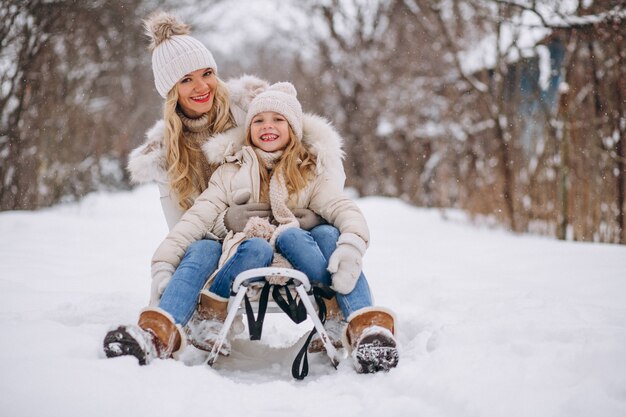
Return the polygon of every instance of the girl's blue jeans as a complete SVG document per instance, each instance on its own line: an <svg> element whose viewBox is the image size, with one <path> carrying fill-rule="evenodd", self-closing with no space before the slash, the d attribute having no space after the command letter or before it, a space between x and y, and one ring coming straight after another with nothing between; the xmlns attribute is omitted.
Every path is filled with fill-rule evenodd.
<svg viewBox="0 0 626 417"><path fill-rule="evenodd" d="M242 242L237 249L235 253L224 265L216 275L210 286L209 291L223 298L229 298L231 291L232 284L239 273L249 269L264 267L271 265L273 258L273 250L270 244L266 240L259 238L251 238Z"/></svg>
<svg viewBox="0 0 626 417"><path fill-rule="evenodd" d="M172 315L177 324L186 325L197 306L199 293L209 277L216 270L222 249L220 242L205 239L197 241L190 245L165 290L159 302L159 307Z"/></svg>
<svg viewBox="0 0 626 417"><path fill-rule="evenodd" d="M335 249L340 233L336 228L330 225L320 225L308 231L297 228L287 229L279 235L276 241L276 248L292 265L296 269L306 274L311 282L318 282L330 286L332 282L332 276L327 270L328 260ZM337 293L336 297L345 319L352 313L362 308L372 306L372 299L370 289L365 276L361 273L353 290L348 294L341 294Z"/></svg>

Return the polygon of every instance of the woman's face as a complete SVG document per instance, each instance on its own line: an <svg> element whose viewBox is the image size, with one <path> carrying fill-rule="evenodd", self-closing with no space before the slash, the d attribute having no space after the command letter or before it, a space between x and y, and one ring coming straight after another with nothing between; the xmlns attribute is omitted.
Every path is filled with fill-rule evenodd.
<svg viewBox="0 0 626 417"><path fill-rule="evenodd" d="M208 112L212 107L217 86L217 78L211 67L194 71L181 78L176 85L178 92L178 103L186 116L192 118L196 118Z"/></svg>
<svg viewBox="0 0 626 417"><path fill-rule="evenodd" d="M290 141L289 132L289 125L287 119L278 113L272 112L263 112L256 115L252 118L250 130L252 144L257 147L266 152L273 152L284 149Z"/></svg>

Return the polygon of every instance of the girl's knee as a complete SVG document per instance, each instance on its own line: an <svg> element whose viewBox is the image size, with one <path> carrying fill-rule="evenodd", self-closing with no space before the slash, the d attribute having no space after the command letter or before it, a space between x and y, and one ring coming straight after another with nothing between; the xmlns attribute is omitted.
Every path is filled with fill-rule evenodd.
<svg viewBox="0 0 626 417"><path fill-rule="evenodd" d="M299 228L292 227L294 228L289 228L285 230L280 234L276 240L276 246L279 248L289 246L295 242L305 237L307 232Z"/></svg>
<svg viewBox="0 0 626 417"><path fill-rule="evenodd" d="M246 256L250 256L254 257L258 259L267 259L271 260L273 256L273 250L270 244L266 240L259 238L250 238L242 243L240 247L246 252Z"/></svg>

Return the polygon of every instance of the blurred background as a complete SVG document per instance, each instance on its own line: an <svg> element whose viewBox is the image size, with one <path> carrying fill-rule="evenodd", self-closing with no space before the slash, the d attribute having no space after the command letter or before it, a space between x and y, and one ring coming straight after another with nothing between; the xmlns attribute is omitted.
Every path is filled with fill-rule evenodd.
<svg viewBox="0 0 626 417"><path fill-rule="evenodd" d="M154 88L149 51L140 21L157 8L171 11L193 26L192 34L203 41L215 56L222 80L250 73L274 82L288 80L296 84L304 109L330 118L345 139L347 184L361 196L374 195L396 197L416 206L462 209L478 221L501 225L514 232L540 234L562 239L626 244L625 214L626 172L626 7L623 0L222 0L190 1L128 0L124 1L0 0L0 210L36 209L79 198L92 191L130 188L125 166L129 152L144 140L144 133L161 115L162 100Z"/></svg>

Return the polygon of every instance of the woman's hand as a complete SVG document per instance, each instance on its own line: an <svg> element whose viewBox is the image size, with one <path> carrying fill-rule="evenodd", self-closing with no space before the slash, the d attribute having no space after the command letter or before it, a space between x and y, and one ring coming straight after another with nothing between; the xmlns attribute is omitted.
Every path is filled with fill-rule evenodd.
<svg viewBox="0 0 626 417"><path fill-rule="evenodd" d="M291 210L299 222L301 229L309 231L315 227L325 222L323 218L313 211L309 209L303 208Z"/></svg>
<svg viewBox="0 0 626 417"><path fill-rule="evenodd" d="M172 277L175 269L170 263L160 261L152 264L151 269L152 280L151 289L151 293L149 305L152 306L157 306L161 297Z"/></svg>
<svg viewBox="0 0 626 417"><path fill-rule="evenodd" d="M345 233L339 237L336 248L330 257L327 269L332 275L332 286L334 290L341 294L348 294L353 291L362 269L362 258L366 249L366 244L357 234Z"/></svg>

